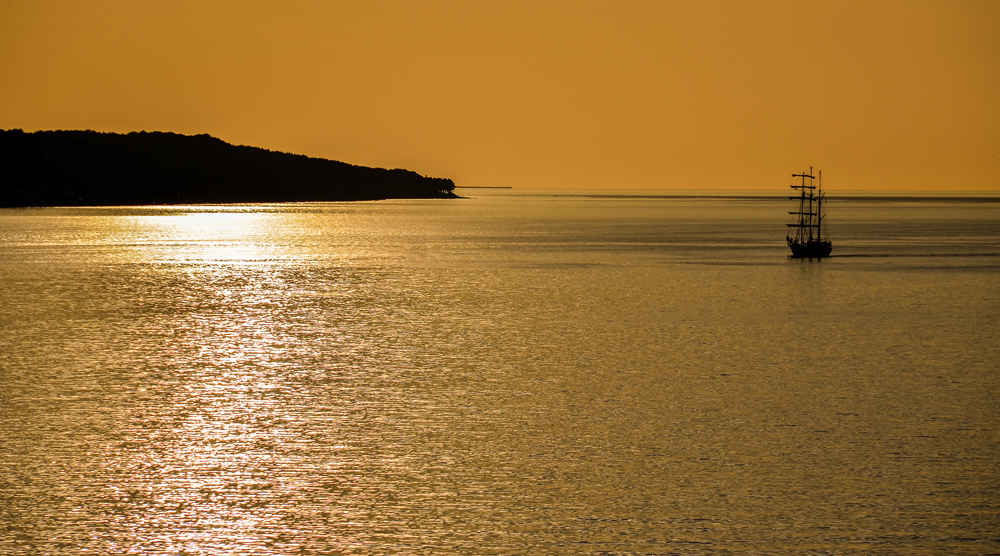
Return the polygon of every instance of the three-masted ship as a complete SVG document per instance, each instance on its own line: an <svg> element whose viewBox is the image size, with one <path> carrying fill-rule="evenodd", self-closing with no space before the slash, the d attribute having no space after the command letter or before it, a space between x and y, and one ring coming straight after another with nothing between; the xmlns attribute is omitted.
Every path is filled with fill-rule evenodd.
<svg viewBox="0 0 1000 556"><path fill-rule="evenodd" d="M797 210L788 213L797 216L796 222L786 225L795 232L790 232L786 238L788 245L792 252L792 258L820 258L829 256L832 251L832 243L823 237L823 222L822 205L824 197L821 189L822 173L818 177L812 175L812 166L809 173L792 174L792 178L801 178L800 183L791 185L791 189L799 191L798 195L789 198L798 202Z"/></svg>

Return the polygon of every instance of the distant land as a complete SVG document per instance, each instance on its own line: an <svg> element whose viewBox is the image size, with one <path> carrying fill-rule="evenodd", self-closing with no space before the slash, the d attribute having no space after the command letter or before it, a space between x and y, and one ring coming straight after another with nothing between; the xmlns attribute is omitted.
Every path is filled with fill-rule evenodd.
<svg viewBox="0 0 1000 556"><path fill-rule="evenodd" d="M147 205L277 202L342 201L413 198L457 198L451 179L424 177L410 170L362 167L331 160L279 152L248 146L235 146L206 134L190 136L166 132L105 133L93 131L39 131L28 133L16 129L0 131L0 207Z"/></svg>

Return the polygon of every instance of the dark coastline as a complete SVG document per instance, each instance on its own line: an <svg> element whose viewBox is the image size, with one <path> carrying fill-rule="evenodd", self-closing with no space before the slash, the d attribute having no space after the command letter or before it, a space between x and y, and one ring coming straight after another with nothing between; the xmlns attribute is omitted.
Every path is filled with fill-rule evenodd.
<svg viewBox="0 0 1000 556"><path fill-rule="evenodd" d="M361 167L336 161L229 144L208 135L189 136L164 132L103 133L92 131L41 131L26 133L20 130L0 130L0 207L83 206L146 205L376 200L399 198L456 198L454 182L450 179L424 177L410 170Z"/></svg>

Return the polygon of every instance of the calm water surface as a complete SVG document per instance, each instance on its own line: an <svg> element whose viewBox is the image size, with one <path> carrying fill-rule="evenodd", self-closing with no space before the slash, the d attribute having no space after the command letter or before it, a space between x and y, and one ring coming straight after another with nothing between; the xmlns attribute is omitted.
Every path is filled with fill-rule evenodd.
<svg viewBox="0 0 1000 556"><path fill-rule="evenodd" d="M651 193L551 192L467 189L463 200L199 207L0 210L0 554L729 554L1000 554L1000 324L1000 204L994 199L832 198L827 205L835 256L819 262L786 259L784 197L685 197Z"/></svg>

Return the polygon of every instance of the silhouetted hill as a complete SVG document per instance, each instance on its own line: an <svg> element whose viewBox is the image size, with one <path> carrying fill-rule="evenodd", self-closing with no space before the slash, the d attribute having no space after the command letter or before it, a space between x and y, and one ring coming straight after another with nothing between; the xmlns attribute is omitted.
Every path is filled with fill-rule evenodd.
<svg viewBox="0 0 1000 556"><path fill-rule="evenodd" d="M229 144L208 135L189 136L161 132L103 133L92 131L42 131L27 133L20 130L0 130L0 207L280 202L367 200L395 198L454 198L454 183L449 179L424 177L409 170L360 167L341 162Z"/></svg>

